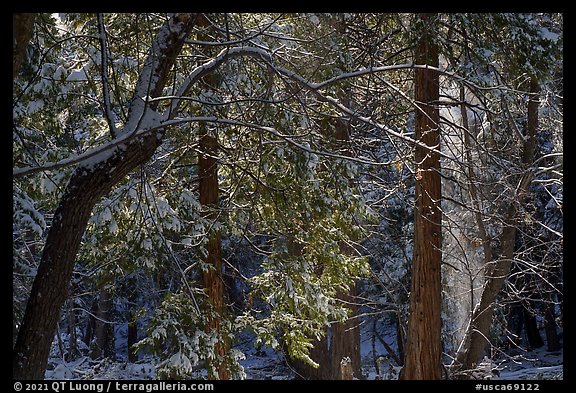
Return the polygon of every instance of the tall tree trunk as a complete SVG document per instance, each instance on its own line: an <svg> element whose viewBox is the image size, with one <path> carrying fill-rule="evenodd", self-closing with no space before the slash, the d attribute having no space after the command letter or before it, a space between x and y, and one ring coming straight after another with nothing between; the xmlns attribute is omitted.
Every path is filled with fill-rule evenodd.
<svg viewBox="0 0 576 393"><path fill-rule="evenodd" d="M36 13L13 13L13 78L15 78L18 73L26 57L26 50L33 34L34 23L36 18Z"/></svg>
<svg viewBox="0 0 576 393"><path fill-rule="evenodd" d="M356 297L357 293L357 287L355 282L347 292L339 292L336 297L343 301L349 310L349 319L343 322L337 322L332 325L332 332L329 353L331 360L331 374L330 379L337 380L346 379L354 377L361 378L360 328L360 324L357 318L358 312L357 301ZM353 156L350 147L351 128L350 122L338 117L334 129L334 133L331 137L335 140L334 151L340 151L343 156ZM356 256L360 256L358 252L344 241L340 241L338 245L341 254L352 257ZM351 89L345 89L343 99L349 103L352 101ZM352 375L348 376L341 375L344 370ZM345 368L342 363L345 358Z"/></svg>
<svg viewBox="0 0 576 393"><path fill-rule="evenodd" d="M415 197L414 248L407 339L405 351L405 363L402 373L402 379L435 380L442 378L441 356L442 352L441 333L441 227L442 223L441 198L441 183L439 153L416 145L415 159L417 164ZM416 139L429 147L438 149L440 141L439 116L437 105L439 98L439 76L437 72L425 69L416 69L415 74L415 100L420 108L416 112ZM425 24L416 48L415 60L417 64L425 64L438 67L438 48L435 42L436 32L436 16L432 14L421 14L420 19Z"/></svg>
<svg viewBox="0 0 576 393"><path fill-rule="evenodd" d="M519 182L517 188L518 192L516 201L512 201L508 208L504 219L502 232L500 238L501 250L499 259L493 262L493 267L487 269L486 282L482 292L480 303L473 313L472 320L467 334L465 350L456 355L460 370L469 370L475 367L483 355L489 342L488 338L493 316L496 298L506 282L514 256L517 228L516 224L517 206L524 201L533 177L533 172L530 167L534 160L536 145L536 135L538 126L539 88L538 81L532 76L530 83L530 95L528 105L528 114L526 138L523 149L522 163L526 170Z"/></svg>
<svg viewBox="0 0 576 393"><path fill-rule="evenodd" d="M221 330L221 319L225 317L226 310L224 296L224 285L222 274L221 238L219 231L213 231L210 235L206 245L207 255L205 261L210 269L203 271L203 285L207 292L209 300L214 311L215 315L209 317L206 330L220 336ZM219 194L217 157L218 151L218 143L216 138L208 134L208 129L202 125L200 139L200 152L198 162L200 183L199 187L200 191L200 203L206 211L206 218L216 221L218 217L218 202ZM230 379L230 373L225 360L229 350L229 342L224 338L215 345L216 359L208 368L209 378L222 380ZM217 374L212 373L211 367L215 369Z"/></svg>
<svg viewBox="0 0 576 393"><path fill-rule="evenodd" d="M95 324L95 316L98 311L98 305L96 300L93 300L91 308L90 313L86 313L87 315L87 320L85 332L83 337L83 341L87 347L90 347L92 340L94 336Z"/></svg>
<svg viewBox="0 0 576 393"><path fill-rule="evenodd" d="M48 233L42 256L32 288L14 350L13 359L13 378L21 380L26 379L43 379L51 344L54 337L62 306L66 300L76 256L88 221L96 203L130 172L150 159L163 138L163 132L157 131L144 134L124 144L123 149L116 149L110 154L105 154L101 161L89 167L78 167L72 174L65 191L55 212L53 222ZM127 124L137 124L145 109L141 104L141 92L150 92L149 96L154 98L160 95L167 81L168 73L181 49L185 39L195 22L195 18L188 14L175 14L160 28L136 86ZM149 107L155 109L154 101ZM124 132L133 132L132 128Z"/></svg>
<svg viewBox="0 0 576 393"><path fill-rule="evenodd" d="M338 322L331 325L329 346L326 337L319 341L314 339L310 355L311 359L318 363L319 367L315 368L299 360L292 360L292 364L300 378L306 379L339 380L343 379L342 371L351 372L353 377L361 378L360 329L357 317L356 294L356 286L354 283L347 292L340 292L335 295L347 305L350 317L344 322ZM324 135L334 141L332 148L341 152L345 156L351 155L348 145L350 141L350 127L349 123L340 118L335 120L333 132L328 128L324 130ZM338 245L341 253L348 256L359 256L357 251L342 241ZM291 240L289 244L290 254L301 256L302 252L302 246ZM347 359L343 369L342 365L343 359ZM349 93L346 100L350 100Z"/></svg>

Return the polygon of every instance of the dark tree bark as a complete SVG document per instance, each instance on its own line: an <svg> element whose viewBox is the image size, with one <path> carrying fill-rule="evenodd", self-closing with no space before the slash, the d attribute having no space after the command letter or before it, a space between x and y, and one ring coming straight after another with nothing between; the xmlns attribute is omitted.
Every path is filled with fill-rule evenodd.
<svg viewBox="0 0 576 393"><path fill-rule="evenodd" d="M18 74L26 57L26 50L33 34L33 30L36 17L36 13L14 13L13 16L13 79Z"/></svg>
<svg viewBox="0 0 576 393"><path fill-rule="evenodd" d="M80 169L74 172L55 214L52 226L49 230L41 261L35 278L23 321L14 350L13 375L15 379L43 379L44 371L46 367L49 351L60 314L60 310L66 298L75 260L85 228L94 206L101 197L109 192L112 186L118 182L135 167L149 160L160 142L154 133L130 144L124 154L117 154L89 173Z"/></svg>
<svg viewBox="0 0 576 393"><path fill-rule="evenodd" d="M529 310L525 306L523 310L526 332L527 336L529 345L531 349L539 348L543 346L544 344L538 328L536 318L534 314Z"/></svg>
<svg viewBox="0 0 576 393"><path fill-rule="evenodd" d="M115 361L115 346L114 331L111 319L112 319L112 311L113 301L112 294L106 288L102 288L99 292L98 306L97 311L97 317L95 320L95 335L96 341L91 356L93 359L104 358L111 358Z"/></svg>
<svg viewBox="0 0 576 393"><path fill-rule="evenodd" d="M550 296L549 301L544 304L545 331L547 344L547 350L550 352L558 351L561 347L559 338L558 333L556 327L556 316L554 310L554 305Z"/></svg>
<svg viewBox="0 0 576 393"><path fill-rule="evenodd" d="M217 153L218 155L218 143L216 138L208 134L206 127L201 127L200 146L200 152L198 161L200 184L199 183L200 203L206 211L205 217L211 220L218 220L218 202L219 194ZM221 237L219 231L215 231L209 235L209 239L206 245L207 254L205 262L210 268L203 272L203 285L207 292L208 298L216 315L210 317L206 328L207 332L214 332L219 335L221 328L220 320L225 316L226 310L222 272ZM208 367L210 379L230 380L230 372L224 359L228 356L229 342L225 340L217 343L215 347L216 355L221 359L216 359L212 366L218 371L215 376Z"/></svg>
<svg viewBox="0 0 576 393"><path fill-rule="evenodd" d="M435 380L442 378L441 356L442 352L441 333L441 227L442 223L440 162L438 153L416 145L415 159L417 164L415 197L416 201L414 221L414 249L407 337L404 367L402 371L402 379ZM436 105L439 99L439 76L437 72L425 69L416 69L415 74L415 100L420 108L416 112L416 139L427 146L438 149L440 143L439 112ZM420 18L425 25L416 47L415 63L438 67L438 48L434 40L436 36L435 15L421 14Z"/></svg>
<svg viewBox="0 0 576 393"><path fill-rule="evenodd" d="M90 312L87 316L87 320L86 327L83 338L83 341L87 347L90 347L92 340L94 336L95 324L95 317L94 317L97 313L98 307L97 300L94 300L91 307Z"/></svg>
<svg viewBox="0 0 576 393"><path fill-rule="evenodd" d="M516 235L517 235L517 204L521 204L526 198L534 173L529 169L533 162L536 148L536 137L538 125L539 89L538 81L532 76L530 84L530 95L528 104L526 141L523 148L522 163L527 170L519 182L517 200L512 202L508 208L503 221L503 228L500 238L501 250L499 259L494 261L492 267L487 267L486 282L481 297L480 303L474 312L464 347L466 349L457 355L458 369L463 370L469 370L475 367L484 354L487 345L491 343L487 340L492 322L496 298L503 287L509 274L514 256Z"/></svg>
<svg viewBox="0 0 576 393"><path fill-rule="evenodd" d="M133 305L137 303L137 279L132 277L128 282L129 288L129 292L128 297L131 309L127 329L127 352L128 362L135 363L138 359L137 350L133 347L138 341L138 315Z"/></svg>
<svg viewBox="0 0 576 393"><path fill-rule="evenodd" d="M68 301L67 314L67 319L69 339L69 344L66 359L66 361L72 361L78 358L80 354L77 344L76 324L77 326L76 316L74 312L74 303L72 299Z"/></svg>
<svg viewBox="0 0 576 393"><path fill-rule="evenodd" d="M404 349L406 340L405 337L405 329L403 324L402 315L399 310L396 315L396 333L398 353L398 357L400 361L398 363L399 367L404 365L405 353Z"/></svg>
<svg viewBox="0 0 576 393"><path fill-rule="evenodd" d="M42 256L28 302L13 354L13 378L21 380L26 379L43 379L50 348L58 322L61 308L67 297L68 289L77 253L89 218L95 204L130 172L150 159L163 138L163 132L157 131L144 134L125 143L123 149L116 150L91 167L78 167L73 173L54 215L53 223L48 233ZM168 73L181 49L185 38L194 25L194 18L189 14L175 14L160 29L154 41L143 71L137 83L127 124L137 124L145 109L137 102L148 92L150 97L157 97L166 83ZM154 109L153 102L149 107Z"/></svg>
<svg viewBox="0 0 576 393"><path fill-rule="evenodd" d="M134 348L134 343L135 345L138 341L137 319L132 319L128 324L127 338L128 354L128 362L135 363L138 359L137 352Z"/></svg>

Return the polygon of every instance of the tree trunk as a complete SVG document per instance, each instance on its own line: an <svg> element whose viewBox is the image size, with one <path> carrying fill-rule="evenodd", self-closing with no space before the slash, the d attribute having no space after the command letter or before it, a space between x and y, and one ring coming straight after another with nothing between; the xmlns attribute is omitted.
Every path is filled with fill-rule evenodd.
<svg viewBox="0 0 576 393"><path fill-rule="evenodd" d="M526 140L522 158L522 162L527 170L519 182L517 200L511 202L504 219L502 232L500 238L501 249L500 258L494 262L491 269L487 267L486 283L482 292L480 303L473 313L472 320L467 335L467 345L463 347L468 349L456 355L460 370L469 370L475 367L484 354L486 346L490 343L488 339L493 316L495 302L497 297L504 285L508 276L514 256L517 229L516 225L517 205L523 203L534 174L529 168L534 160L536 145L536 136L538 125L539 87L536 78L532 77L530 84L530 96L528 104L528 114Z"/></svg>
<svg viewBox="0 0 576 393"><path fill-rule="evenodd" d="M550 352L558 351L561 348L557 330L556 327L556 322L555 318L554 305L552 302L552 297L551 295L549 301L544 304L545 331L547 343L547 350Z"/></svg>
<svg viewBox="0 0 576 393"><path fill-rule="evenodd" d="M348 303L347 308L351 309L350 318L344 322L333 323L332 328L332 334L330 344L329 355L331 359L331 374L330 378L335 380L344 379L341 373L342 369L341 365L342 359L346 358L351 362L347 363L346 369L351 371L354 377L361 378L360 334L359 320L351 317L357 316L356 295L356 289L354 285L347 294L340 293L338 297L342 300Z"/></svg>
<svg viewBox="0 0 576 393"><path fill-rule="evenodd" d="M489 332L491 325L496 297L502 288L510 269L514 251L516 228L512 221L516 209L511 208L505 221L503 231L501 237L501 258L495 262L494 268L487 275L487 281L484 287L479 305L475 309L469 329L467 339L469 342L467 346L468 350L460 353L456 360L461 364L459 370L469 370L475 367L484 354L486 347L489 343Z"/></svg>
<svg viewBox="0 0 576 393"><path fill-rule="evenodd" d="M357 293L356 282L350 288L348 292L339 292L336 297L343 301L349 310L349 318L345 321L332 324L332 332L329 351L329 356L331 359L331 371L330 379L336 380L358 378L362 377L361 368L360 337L360 322L357 318L358 312L357 301L356 297ZM345 156L353 156L349 146L351 133L350 122L339 118L336 121L332 138L335 139L334 150L339 152ZM360 256L358 252L344 241L340 241L338 245L341 254L348 256ZM351 102L352 98L351 89L346 89L343 97L347 102ZM344 372L350 375L343 375Z"/></svg>
<svg viewBox="0 0 576 393"><path fill-rule="evenodd" d="M33 34L34 23L36 18L36 13L13 13L13 78L15 78L18 73L26 57L26 50Z"/></svg>
<svg viewBox="0 0 576 393"><path fill-rule="evenodd" d="M205 261L210 269L203 271L203 285L207 292L209 301L214 311L215 315L209 317L206 329L208 333L213 332L219 336L221 331L221 325L220 320L225 317L224 284L222 277L221 237L219 231L214 231L209 234L209 239L206 245L207 255ZM218 217L218 202L219 194L217 157L218 151L218 143L216 138L208 134L206 127L201 126L200 151L198 162L200 183L199 187L200 191L200 203L206 211L206 218L216 221ZM230 374L225 360L229 350L229 342L224 339L215 345L215 350L217 358L208 368L209 378L222 380L230 379ZM218 373L213 373L212 368Z"/></svg>
<svg viewBox="0 0 576 393"><path fill-rule="evenodd" d="M70 362L78 358L80 354L77 344L76 323L76 316L74 310L74 303L71 298L68 302L67 313L68 332L69 338L69 344L66 359L66 361Z"/></svg>
<svg viewBox="0 0 576 393"><path fill-rule="evenodd" d="M342 360L347 359L345 370L350 371L354 377L361 378L360 329L358 319L352 318L357 315L356 296L356 288L353 286L347 294L339 293L338 298L348 303L348 308L351 309L351 318L343 322L333 323L329 329L328 334L320 340L313 340L309 355L312 360L320 365L315 368L301 360L293 359L289 360L299 379L310 380L336 380L347 379L347 377L342 375Z"/></svg>
<svg viewBox="0 0 576 393"><path fill-rule="evenodd" d="M288 362L295 372L297 379L306 380L328 380L332 379L332 364L329 345L330 328L327 328L326 333L320 340L313 338L311 342L312 346L309 351L309 357L320 366L314 367L300 359L295 359L287 355ZM304 245L295 240L292 236L287 238L287 248L290 255L299 257L302 256ZM283 351L288 354L287 348Z"/></svg>
<svg viewBox="0 0 576 393"><path fill-rule="evenodd" d="M127 359L129 363L135 363L138 359L137 349L133 346L138 342L138 314L136 305L138 302L138 288L137 283L138 279L134 277L130 277L126 283L126 288L128 288L128 301L129 307L127 329ZM159 269L158 274L159 275L163 274L163 269Z"/></svg>
<svg viewBox="0 0 576 393"><path fill-rule="evenodd" d="M536 318L534 314L528 309L525 306L523 310L526 332L530 348L533 349L542 347L544 344L538 328Z"/></svg>
<svg viewBox="0 0 576 393"><path fill-rule="evenodd" d="M441 183L439 154L428 150L420 146L416 146L415 158L417 164L415 198L414 247L407 339L405 351L405 363L402 373L402 379L435 380L442 378L441 357L442 353L441 332L441 236L442 214L440 203L441 193ZM438 101L439 97L439 76L437 72L425 69L417 69L415 73L415 100L419 107L416 113L416 139L429 147L438 149L440 140ZM416 63L438 67L438 48L434 41L436 28L435 15L421 14L420 18L426 25L416 47Z"/></svg>
<svg viewBox="0 0 576 393"><path fill-rule="evenodd" d="M309 355L313 361L319 364L319 367L315 368L301 360L297 359L289 359L289 363L296 373L296 378L306 380L328 380L332 379L332 366L327 336L323 336L320 340L313 339ZM338 363L338 369L340 366Z"/></svg>
<svg viewBox="0 0 576 393"><path fill-rule="evenodd" d="M396 339L398 351L398 358L401 362L398 362L398 366L404 366L405 352L404 348L406 340L405 337L405 328L404 322L402 318L402 314L399 310L396 314Z"/></svg>
<svg viewBox="0 0 576 393"><path fill-rule="evenodd" d="M96 340L94 349L91 354L92 359L105 358L111 358L115 362L115 348L114 331L111 319L112 319L112 311L113 301L112 294L105 288L101 288L99 295L97 317L95 321L95 336Z"/></svg>
<svg viewBox="0 0 576 393"><path fill-rule="evenodd" d="M135 363L138 359L137 352L134 348L134 344L138 343L138 336L137 323L136 316L132 316L131 320L128 324L127 340L128 362L131 363Z"/></svg>
<svg viewBox="0 0 576 393"><path fill-rule="evenodd" d="M130 172L150 159L163 138L163 132L157 131L144 134L124 144L121 149L117 148L110 154L105 154L102 160L91 166L80 166L72 174L65 191L55 212L52 225L48 233L42 256L32 288L14 350L13 359L13 378L21 380L26 379L43 379L51 344L54 337L62 306L66 300L76 256L88 221L96 203ZM166 83L168 73L181 49L187 35L194 25L194 18L187 14L176 14L160 28L137 84L127 124L137 124L142 115L141 92L149 91L151 97L157 97ZM149 107L154 109L154 102Z"/></svg>
<svg viewBox="0 0 576 393"><path fill-rule="evenodd" d="M84 335L83 340L87 347L90 347L92 341L94 336L95 324L95 316L98 311L98 304L96 300L93 300L91 308L89 313L87 313L87 320L86 327Z"/></svg>

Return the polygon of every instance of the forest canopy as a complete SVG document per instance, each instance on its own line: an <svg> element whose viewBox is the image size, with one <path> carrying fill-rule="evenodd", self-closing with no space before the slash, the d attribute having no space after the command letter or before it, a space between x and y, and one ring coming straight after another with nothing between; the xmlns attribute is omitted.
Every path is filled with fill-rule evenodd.
<svg viewBox="0 0 576 393"><path fill-rule="evenodd" d="M379 379L476 379L484 363L513 356L510 351L544 347L552 353L562 348L563 285L563 15L536 13L499 14L305 13L126 14L42 13L13 15L13 378L42 379L61 362L121 362L153 365L155 377L165 379L247 379L243 361L266 348L282 355L294 375L304 379L366 379L375 373ZM371 360L362 351L364 340L372 340ZM377 357L376 340L385 347L386 357ZM383 364L395 370L386 377Z"/></svg>

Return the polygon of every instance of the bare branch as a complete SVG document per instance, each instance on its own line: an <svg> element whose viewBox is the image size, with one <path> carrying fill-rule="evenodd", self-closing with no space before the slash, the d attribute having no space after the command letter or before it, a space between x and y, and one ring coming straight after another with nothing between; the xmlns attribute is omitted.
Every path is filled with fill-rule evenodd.
<svg viewBox="0 0 576 393"><path fill-rule="evenodd" d="M113 139L116 138L117 132L114 122L111 106L110 93L109 89L108 68L107 60L108 60L106 40L107 40L105 28L103 21L103 15L100 13L97 14L100 48L101 56L101 70L104 106L104 111L106 120L109 126L111 135Z"/></svg>

